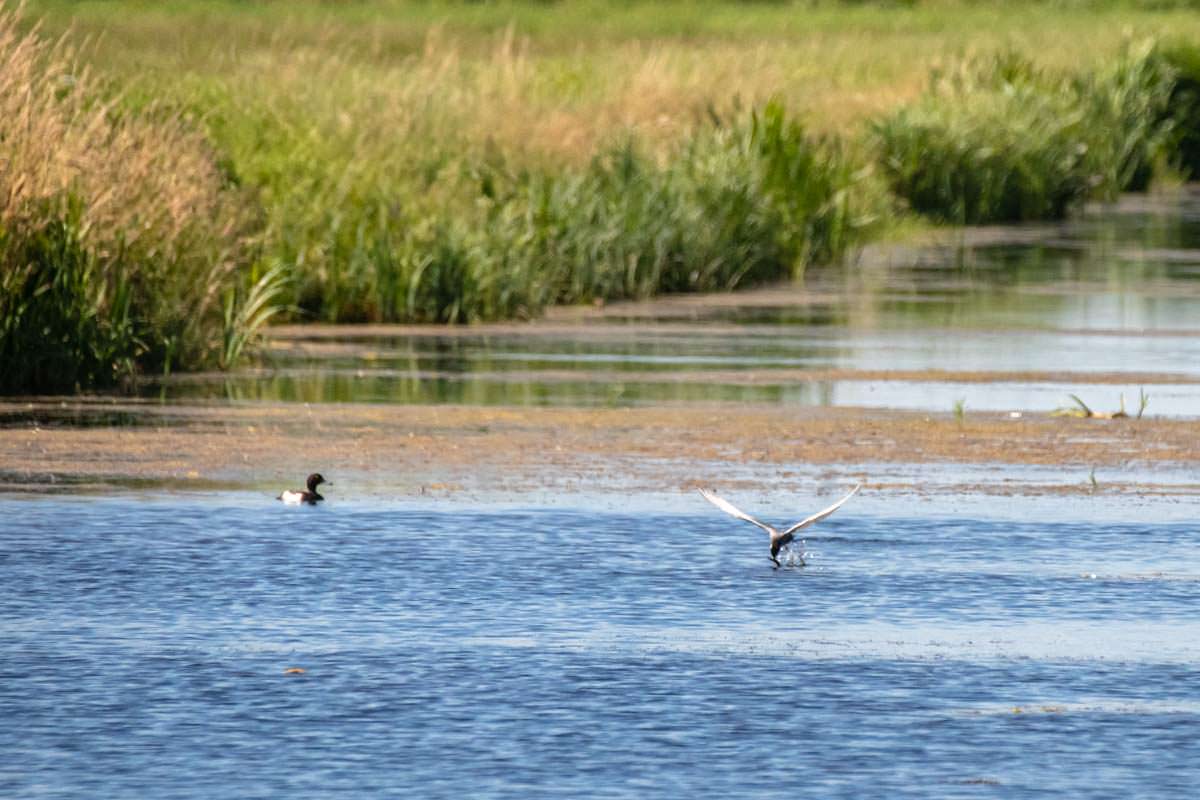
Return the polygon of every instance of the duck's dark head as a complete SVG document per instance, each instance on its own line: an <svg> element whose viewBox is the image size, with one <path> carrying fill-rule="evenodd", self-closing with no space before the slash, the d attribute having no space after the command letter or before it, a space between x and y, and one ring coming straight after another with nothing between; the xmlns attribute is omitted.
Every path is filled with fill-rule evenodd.
<svg viewBox="0 0 1200 800"><path fill-rule="evenodd" d="M306 482L308 491L316 494L316 488L319 484L326 483L326 479L319 473L309 474Z"/></svg>

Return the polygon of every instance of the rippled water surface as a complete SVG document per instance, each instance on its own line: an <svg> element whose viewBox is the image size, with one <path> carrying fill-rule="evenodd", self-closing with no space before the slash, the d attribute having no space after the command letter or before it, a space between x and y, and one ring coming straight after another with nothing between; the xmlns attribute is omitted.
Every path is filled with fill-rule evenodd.
<svg viewBox="0 0 1200 800"><path fill-rule="evenodd" d="M286 509L266 497L0 498L0 711L0 795L8 797L796 797L1193 797L1200 780L1200 538L1195 524L1146 520L1097 523L1028 519L1019 512L990 517L941 506L932 515L886 516L868 497L812 530L809 567L771 569L764 535L682 500L671 514L387 505L332 501L319 509Z"/></svg>
<svg viewBox="0 0 1200 800"><path fill-rule="evenodd" d="M925 463L840 466L890 475L812 531L808 567L771 568L765 534L721 515L693 494L588 496L549 473L533 493L509 497L496 487L413 503L391 502L394 474L341 475L323 508L285 509L266 492L168 493L153 477L106 483L117 495L0 495L0 798L538 798L1195 798L1200 782L1200 510L1193 494L1163 490L1195 485L1190 463L1148 467L1133 454L1088 475L1086 464ZM70 402L8 403L0 429L21 429L34 453L39 427L104 427L108 436L177 425L200 402L215 426L228 403L361 402L595 406L702 403L729 415L742 403L1045 413L1077 394L1104 412L1149 393L1151 415L1196 416L1200 407L1200 193L1126 203L1058 226L1006 231L997 242L904 255L794 287L723 298L678 299L537 325L476 329L281 333L261 367L223 376L181 376L148 387L144 403ZM636 458L661 458L667 485L688 486L694 468L760 488L736 500L778 522L815 508L846 487L829 485L828 464L789 465L823 493L797 508L770 484L771 464L681 464L654 452ZM80 452L76 491L104 469L100 455ZM1075 488L1151 480L1152 490L1111 494Z"/></svg>

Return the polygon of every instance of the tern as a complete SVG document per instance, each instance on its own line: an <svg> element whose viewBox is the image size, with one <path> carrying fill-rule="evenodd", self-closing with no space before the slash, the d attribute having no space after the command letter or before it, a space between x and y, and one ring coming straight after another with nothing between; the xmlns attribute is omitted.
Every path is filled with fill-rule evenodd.
<svg viewBox="0 0 1200 800"><path fill-rule="evenodd" d="M708 501L728 515L755 525L768 533L770 537L770 557L776 567L782 566L777 556L781 549L792 542L796 532L829 516L837 510L862 488L861 483L832 505L781 531L745 513L711 491L706 489L700 489L700 494ZM804 565L803 556L799 562Z"/></svg>

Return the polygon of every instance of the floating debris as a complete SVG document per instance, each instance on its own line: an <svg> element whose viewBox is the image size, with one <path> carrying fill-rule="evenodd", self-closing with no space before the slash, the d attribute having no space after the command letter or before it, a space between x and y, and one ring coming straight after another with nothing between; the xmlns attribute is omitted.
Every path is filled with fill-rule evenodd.
<svg viewBox="0 0 1200 800"><path fill-rule="evenodd" d="M1039 707L1027 706L1014 706L1012 710L1013 714L1039 713L1048 714L1056 714L1063 713L1067 710L1064 706L1050 705L1044 705Z"/></svg>

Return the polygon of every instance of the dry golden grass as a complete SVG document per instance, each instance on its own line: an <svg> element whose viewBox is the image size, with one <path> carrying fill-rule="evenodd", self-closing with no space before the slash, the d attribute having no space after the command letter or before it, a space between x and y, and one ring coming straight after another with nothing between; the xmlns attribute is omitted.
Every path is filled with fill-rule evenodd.
<svg viewBox="0 0 1200 800"><path fill-rule="evenodd" d="M68 202L77 202L82 239L102 260L120 250L136 250L155 262L179 264L200 250L213 258L220 270L229 270L242 215L236 201L225 188L212 151L200 133L176 113L125 113L62 40L50 40L19 28L14 10L0 10L0 140L5 144L0 163L0 223L11 228L41 221L51 208L63 209Z"/></svg>
<svg viewBox="0 0 1200 800"><path fill-rule="evenodd" d="M64 38L51 38L21 25L20 12L0 2L0 344L6 373L0 387L20 391L69 389L73 385L112 384L146 370L196 367L218 361L236 315L231 300L251 259L252 206L227 181L203 128L179 111L152 104L134 107L82 63Z"/></svg>

